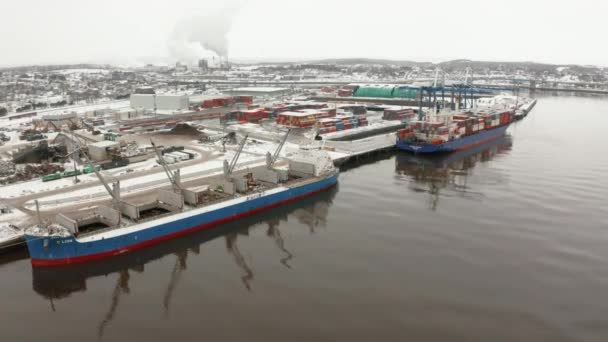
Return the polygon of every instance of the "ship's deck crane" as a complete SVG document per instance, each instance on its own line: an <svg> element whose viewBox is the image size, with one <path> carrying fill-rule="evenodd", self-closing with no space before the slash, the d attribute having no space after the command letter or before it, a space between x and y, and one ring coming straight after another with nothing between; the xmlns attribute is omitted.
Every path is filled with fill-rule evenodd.
<svg viewBox="0 0 608 342"><path fill-rule="evenodd" d="M236 133L234 132L230 132L220 138L222 145L222 152L226 152L226 147L225 147L227 143L236 144Z"/></svg>
<svg viewBox="0 0 608 342"><path fill-rule="evenodd" d="M112 205L115 210L120 210L120 183L117 179L113 184L112 189L108 184L105 179L98 170L92 162L86 153L83 152L82 148L79 144L72 152L68 153L65 157L71 156L73 159L77 158L71 155L82 152L83 157L84 156L86 164L91 168L108 193L112 199Z"/></svg>
<svg viewBox="0 0 608 342"><path fill-rule="evenodd" d="M227 160L224 160L224 174L226 178L230 178L237 163L239 157L243 149L247 139L248 139L248 135L246 135L240 143L235 154L230 163L229 164Z"/></svg>
<svg viewBox="0 0 608 342"><path fill-rule="evenodd" d="M285 143L291 130L289 128L281 140L277 148L273 154L271 156L270 152L267 152L266 159L266 163L268 168L271 168L274 163L276 162Z"/></svg>
<svg viewBox="0 0 608 342"><path fill-rule="evenodd" d="M182 193L182 188L180 182L180 173L179 168L174 172L169 168L164 159L161 153L158 149L154 142L150 139L151 145L152 145L157 156L159 162L163 168L168 178L172 185L174 191L178 193Z"/></svg>
<svg viewBox="0 0 608 342"><path fill-rule="evenodd" d="M114 183L113 181L113 186L111 189L110 187L104 178L94 165L86 154L87 153L82 153L84 156L87 164L93 171L108 193L112 199L112 205L115 210L120 210L120 183L117 179ZM74 151L81 151L79 148Z"/></svg>

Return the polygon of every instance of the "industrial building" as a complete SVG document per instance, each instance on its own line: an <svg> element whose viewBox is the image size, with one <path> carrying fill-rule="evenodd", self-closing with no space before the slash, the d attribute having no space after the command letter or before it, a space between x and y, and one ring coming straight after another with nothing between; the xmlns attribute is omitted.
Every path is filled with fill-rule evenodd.
<svg viewBox="0 0 608 342"><path fill-rule="evenodd" d="M99 142L88 145L89 153L89 157L94 161L100 161L109 159L108 150L119 147L120 146L119 142L113 141L109 141L105 140Z"/></svg>
<svg viewBox="0 0 608 342"><path fill-rule="evenodd" d="M68 125L77 121L78 119L77 113L74 111L69 112L65 112L56 114L49 114L42 117L41 121L45 123L52 123L55 127L60 127L64 125Z"/></svg>
<svg viewBox="0 0 608 342"><path fill-rule="evenodd" d="M227 94L240 95L266 96L273 96L285 94L289 92L290 88L272 87L242 87L238 88L234 88L223 92Z"/></svg>
<svg viewBox="0 0 608 342"><path fill-rule="evenodd" d="M144 94L132 94L130 97L130 104L133 109L141 108L148 110L156 110L175 111L184 110L189 108L189 97L186 95L166 95Z"/></svg>

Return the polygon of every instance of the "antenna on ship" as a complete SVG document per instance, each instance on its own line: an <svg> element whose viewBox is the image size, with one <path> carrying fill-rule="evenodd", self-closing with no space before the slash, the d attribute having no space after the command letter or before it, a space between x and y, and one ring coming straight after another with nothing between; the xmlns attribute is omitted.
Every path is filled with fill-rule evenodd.
<svg viewBox="0 0 608 342"><path fill-rule="evenodd" d="M438 107L437 103L436 92L438 85L438 78L440 70L440 69L438 66L435 71L435 75L434 80L432 85L433 93L433 104L435 117L438 113Z"/></svg>
<svg viewBox="0 0 608 342"><path fill-rule="evenodd" d="M40 214L39 203L37 199L35 200L36 212L37 218L39 226L42 226L43 224Z"/></svg>

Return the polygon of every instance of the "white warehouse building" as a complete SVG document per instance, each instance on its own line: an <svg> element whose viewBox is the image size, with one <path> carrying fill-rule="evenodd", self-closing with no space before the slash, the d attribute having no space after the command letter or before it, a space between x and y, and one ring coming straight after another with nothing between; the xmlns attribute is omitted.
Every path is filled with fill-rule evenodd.
<svg viewBox="0 0 608 342"><path fill-rule="evenodd" d="M189 97L186 95L166 95L144 94L132 94L130 97L130 104L133 109L142 108L146 110L154 110L155 108L158 110L183 110L189 108Z"/></svg>

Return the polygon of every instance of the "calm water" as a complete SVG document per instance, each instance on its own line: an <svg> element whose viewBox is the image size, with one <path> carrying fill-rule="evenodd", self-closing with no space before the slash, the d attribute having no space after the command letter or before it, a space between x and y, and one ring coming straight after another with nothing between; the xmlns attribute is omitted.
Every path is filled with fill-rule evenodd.
<svg viewBox="0 0 608 342"><path fill-rule="evenodd" d="M608 142L608 99L565 97L542 97L530 116L509 128L510 136L478 149L438 159L422 159L399 153L384 156L344 170L338 189L227 226L105 262L70 268L33 271L28 260L2 259L0 289L0 341L170 341L178 338L184 341L367 341L380 339L392 341L608 341Z"/></svg>

